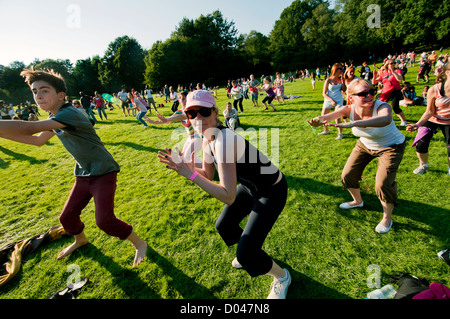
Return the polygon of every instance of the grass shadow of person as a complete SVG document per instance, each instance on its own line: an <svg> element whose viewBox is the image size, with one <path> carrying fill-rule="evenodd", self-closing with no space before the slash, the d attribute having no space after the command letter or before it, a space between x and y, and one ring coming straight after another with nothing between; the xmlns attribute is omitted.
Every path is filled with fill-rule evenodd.
<svg viewBox="0 0 450 319"><path fill-rule="evenodd" d="M0 151L9 156L14 157L15 160L23 161L27 161L31 164L42 164L47 162L48 160L47 159L43 160L39 160L34 157L12 151L4 147L0 146ZM0 168L5 168L9 165L9 161L7 161L1 160L0 164Z"/></svg>
<svg viewBox="0 0 450 319"><path fill-rule="evenodd" d="M175 267L172 263L149 246L148 247L147 256L151 261L151 262L155 263L163 270L164 274L168 276L173 279L171 283L174 289L180 293L184 299L216 299L210 290L195 282L195 280L191 278L179 269Z"/></svg>
<svg viewBox="0 0 450 319"><path fill-rule="evenodd" d="M292 281L288 289L287 299L353 299L348 296L336 290L326 286L302 273L294 269L290 266L279 260L274 260L280 267L288 269L289 272L292 278Z"/></svg>
<svg viewBox="0 0 450 319"><path fill-rule="evenodd" d="M397 205L394 210L393 216L401 216L431 226L428 229L422 228L412 223L401 223L394 221L397 230L403 229L407 231L416 230L421 231L429 235L435 236L444 243L449 242L448 233L448 225L450 222L450 210L445 208L398 198ZM344 188L308 178L290 176L286 176L289 188L300 190L311 193L316 193L339 199L339 202L349 201L352 198ZM377 211L381 214L383 210L378 197L374 194L369 194L361 191L364 202L364 207L360 209ZM335 208L335 212L341 214L347 218L352 219L358 219L357 214L353 214L351 210L343 210L338 207L339 203L333 204L331 201L330 208Z"/></svg>
<svg viewBox="0 0 450 319"><path fill-rule="evenodd" d="M118 146L124 146L132 148L139 151L144 151L156 153L160 150L155 148L138 144L131 142L106 142L103 144L107 145Z"/></svg>
<svg viewBox="0 0 450 319"><path fill-rule="evenodd" d="M110 257L105 255L101 250L91 243L89 243L82 248L83 255L96 261L99 266L107 270L112 276L114 284L118 286L130 299L161 299L162 297L151 288L148 283L144 282L139 276L139 269L138 267L132 270L124 267L116 262ZM76 252L69 256L68 255L68 260L80 257Z"/></svg>
<svg viewBox="0 0 450 319"><path fill-rule="evenodd" d="M145 269L145 263L155 263L165 275L171 278L170 283L172 288L178 292L184 299L213 299L211 291L195 282L196 281L186 275L180 270L174 267L172 263L155 251L152 247L148 246L146 258L140 265L132 269L128 269L119 264L110 257L103 254L101 250L89 242L83 249L83 255L96 261L100 267L104 268L112 275L115 284L131 299L163 299L151 286L152 282L146 283L139 275L140 269ZM67 258L77 258L76 252Z"/></svg>

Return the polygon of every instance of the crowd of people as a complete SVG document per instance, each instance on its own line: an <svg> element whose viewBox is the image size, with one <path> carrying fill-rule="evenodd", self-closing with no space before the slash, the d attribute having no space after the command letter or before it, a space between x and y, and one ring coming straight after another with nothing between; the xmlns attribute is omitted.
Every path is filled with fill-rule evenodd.
<svg viewBox="0 0 450 319"><path fill-rule="evenodd" d="M1 119L7 119L29 121L36 121L40 115L38 107L35 105L31 105L31 103L27 101L25 104L21 103L15 108L12 104L8 105L2 100L0 100L0 109Z"/></svg>
<svg viewBox="0 0 450 319"><path fill-rule="evenodd" d="M380 68L371 68L365 63L361 64L360 77L355 75L356 67L351 63L333 63L323 75L318 69L310 74L307 70L288 75L277 73L273 76L262 76L259 81L251 74L248 79L230 80L226 90L229 101L221 115L217 103L217 88L208 89L205 85L190 86L186 89L165 85L158 95L171 105L172 115L166 117L158 111L152 90L146 86L142 93L132 89L128 92L124 89L108 97L95 92L91 97L80 91L78 99L68 100L64 79L53 72L25 70L21 74L29 85L37 105L50 114L50 118L35 122L32 126L24 126L22 121L0 121L0 137L27 144L42 145L56 134L76 160L75 183L60 216L60 221L67 233L74 236L74 243L61 251L57 259L61 259L88 243L80 216L81 211L93 196L95 201L97 225L108 234L131 242L135 248L134 266L145 260L147 245L134 231L133 227L115 216L113 207L117 174L120 170L119 165L101 142L93 127L97 121L94 109L101 120L108 120L106 109L113 110L116 106L125 117L132 116L144 127L178 122L186 129L188 136L182 150L167 148L158 152L160 162L195 184L204 191L225 204L215 224L217 231L228 246L237 245L236 257L231 263L232 267L245 269L251 277L267 274L273 277L269 298L285 298L291 281L288 269L280 267L262 248L266 238L286 204L288 186L284 174L258 149L234 131L240 126L239 114L244 113L244 100L251 100L253 107L259 107L259 94L263 95L262 104L265 110L277 111L273 102L276 98L278 105L286 103L285 82L297 79L311 79L313 90L316 79L324 81L322 110L320 115L308 120L309 126L325 128L319 135L328 135L332 126L338 130L337 140L343 139L343 129L351 128L354 136L359 138L342 171L341 180L353 200L341 204L339 208L346 210L363 207L364 203L360 188L360 181L369 162L378 157L375 190L383 209L383 217L375 228L376 233L385 234L391 230L393 223L393 212L397 198L396 175L405 151L406 139L394 123L393 114L397 115L408 131L418 131L414 144L420 164L414 174L424 174L429 170L428 157L429 142L437 130L441 130L445 137L450 175L450 68L449 55L420 57L419 65L426 61L434 62L432 69L437 71L436 83L428 88L418 101L412 94L411 83L403 81L408 67L415 64L415 53L387 57ZM416 124L408 124L400 106L422 105L426 100L426 111ZM3 119L19 116L11 107L0 101ZM82 140L90 143L95 152L85 153L86 145L80 145ZM153 105L158 120L151 120L147 115ZM212 181L217 171L219 182ZM201 160L196 155L200 150L203 155ZM420 70L428 83L427 73ZM25 107L20 109L23 121ZM243 229L240 223L248 217Z"/></svg>

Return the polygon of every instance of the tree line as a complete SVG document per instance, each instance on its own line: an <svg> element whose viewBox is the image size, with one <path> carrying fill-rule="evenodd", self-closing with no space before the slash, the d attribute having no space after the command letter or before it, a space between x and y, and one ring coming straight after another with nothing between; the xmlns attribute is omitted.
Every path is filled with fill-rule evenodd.
<svg viewBox="0 0 450 319"><path fill-rule="evenodd" d="M36 60L26 66L23 62L15 61L0 71L0 99L13 103L21 102L25 99L33 100L18 73L25 67L46 68L55 70L63 75L68 83L69 95L77 96L79 91L117 92L122 88L139 90L146 85L157 90L166 84L174 86L200 82L209 85L225 85L228 79L238 78L252 74L259 75L293 71L300 69L322 67L338 61L350 60L362 61L372 57L384 57L389 53L393 54L421 48L448 46L450 38L449 32L450 22L450 5L449 1L427 0L336 0L334 9L325 0L296 0L283 10L268 36L254 30L247 34L239 34L233 21L228 21L219 10L192 20L183 18L167 40L154 43L147 51L132 37L125 35L117 38L109 44L103 56L95 56L75 61L75 66L68 60Z"/></svg>

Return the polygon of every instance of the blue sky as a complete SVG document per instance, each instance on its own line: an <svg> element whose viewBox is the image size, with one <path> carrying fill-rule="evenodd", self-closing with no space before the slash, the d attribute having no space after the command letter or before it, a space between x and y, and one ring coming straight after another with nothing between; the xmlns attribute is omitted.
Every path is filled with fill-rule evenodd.
<svg viewBox="0 0 450 319"><path fill-rule="evenodd" d="M27 64L37 58L70 59L72 63L96 55L103 55L109 43L119 36L127 35L136 39L144 49L148 49L158 40L165 41L175 29L184 16L191 20L219 9L228 21L233 21L239 33L244 34L254 30L268 35L284 9L291 4L293 0L220 0L170 0L166 1L108 0L43 0L39 1L23 0L0 0L0 64L6 66L15 61L21 61Z"/></svg>

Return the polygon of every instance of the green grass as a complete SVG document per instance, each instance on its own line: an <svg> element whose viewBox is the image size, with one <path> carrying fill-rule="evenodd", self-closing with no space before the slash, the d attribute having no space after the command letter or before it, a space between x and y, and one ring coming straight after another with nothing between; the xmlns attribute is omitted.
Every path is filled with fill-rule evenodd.
<svg viewBox="0 0 450 319"><path fill-rule="evenodd" d="M430 170L425 176L416 176L411 172L419 164L411 144L416 135L400 128L407 138L407 149L397 177L399 192L399 206L395 209L393 230L383 236L373 230L382 217L381 206L374 192L376 159L366 168L361 187L366 207L348 212L339 209L338 204L351 198L340 182L341 171L356 141L349 130L344 130L344 140L334 141L335 135L315 136L305 120L320 114L323 98L321 94L323 81L316 83L316 90L312 92L310 80L286 83L286 93L303 96L278 106L275 113L252 107L250 101L244 100L245 113L240 116L244 129L269 128L269 138L279 128L279 166L287 178L289 189L286 207L265 242L264 249L280 264L290 270L293 280L287 298L363 299L371 289L367 287L368 265L379 265L382 274L381 285L389 284L388 274L407 272L449 285L449 268L435 253L450 246L449 233L450 216L446 152L441 132L434 137L430 147ZM66 272L68 266L74 264L80 267L82 277L87 276L90 281L79 293L81 299L236 298L266 298L272 278L264 275L253 279L244 272L230 268L236 247L227 248L213 226L224 205L187 180L166 169L157 159L157 151L167 146L172 147L182 139L175 130L181 125L152 126L145 131L132 116L125 118L117 108L108 113L108 122L98 122L95 128L108 149L121 166L115 204L117 216L133 225L136 232L150 244L147 260L137 268L132 267L134 250L131 244L106 235L95 226L93 201L88 205L82 216L90 243L64 260L56 261L56 255L73 240L65 236L48 244L24 259L19 274L0 289L0 299L23 298L44 299L65 286L70 273ZM0 139L1 188L0 193L0 246L44 232L58 223L58 217L72 186L74 161L56 137L46 145L39 148ZM417 121L426 108L419 106L403 108L409 122ZM218 103L223 110L228 99L221 88ZM415 84L416 67L409 69L406 79ZM421 92L424 82L416 85L416 92ZM170 115L170 105L165 105L164 114Z"/></svg>

